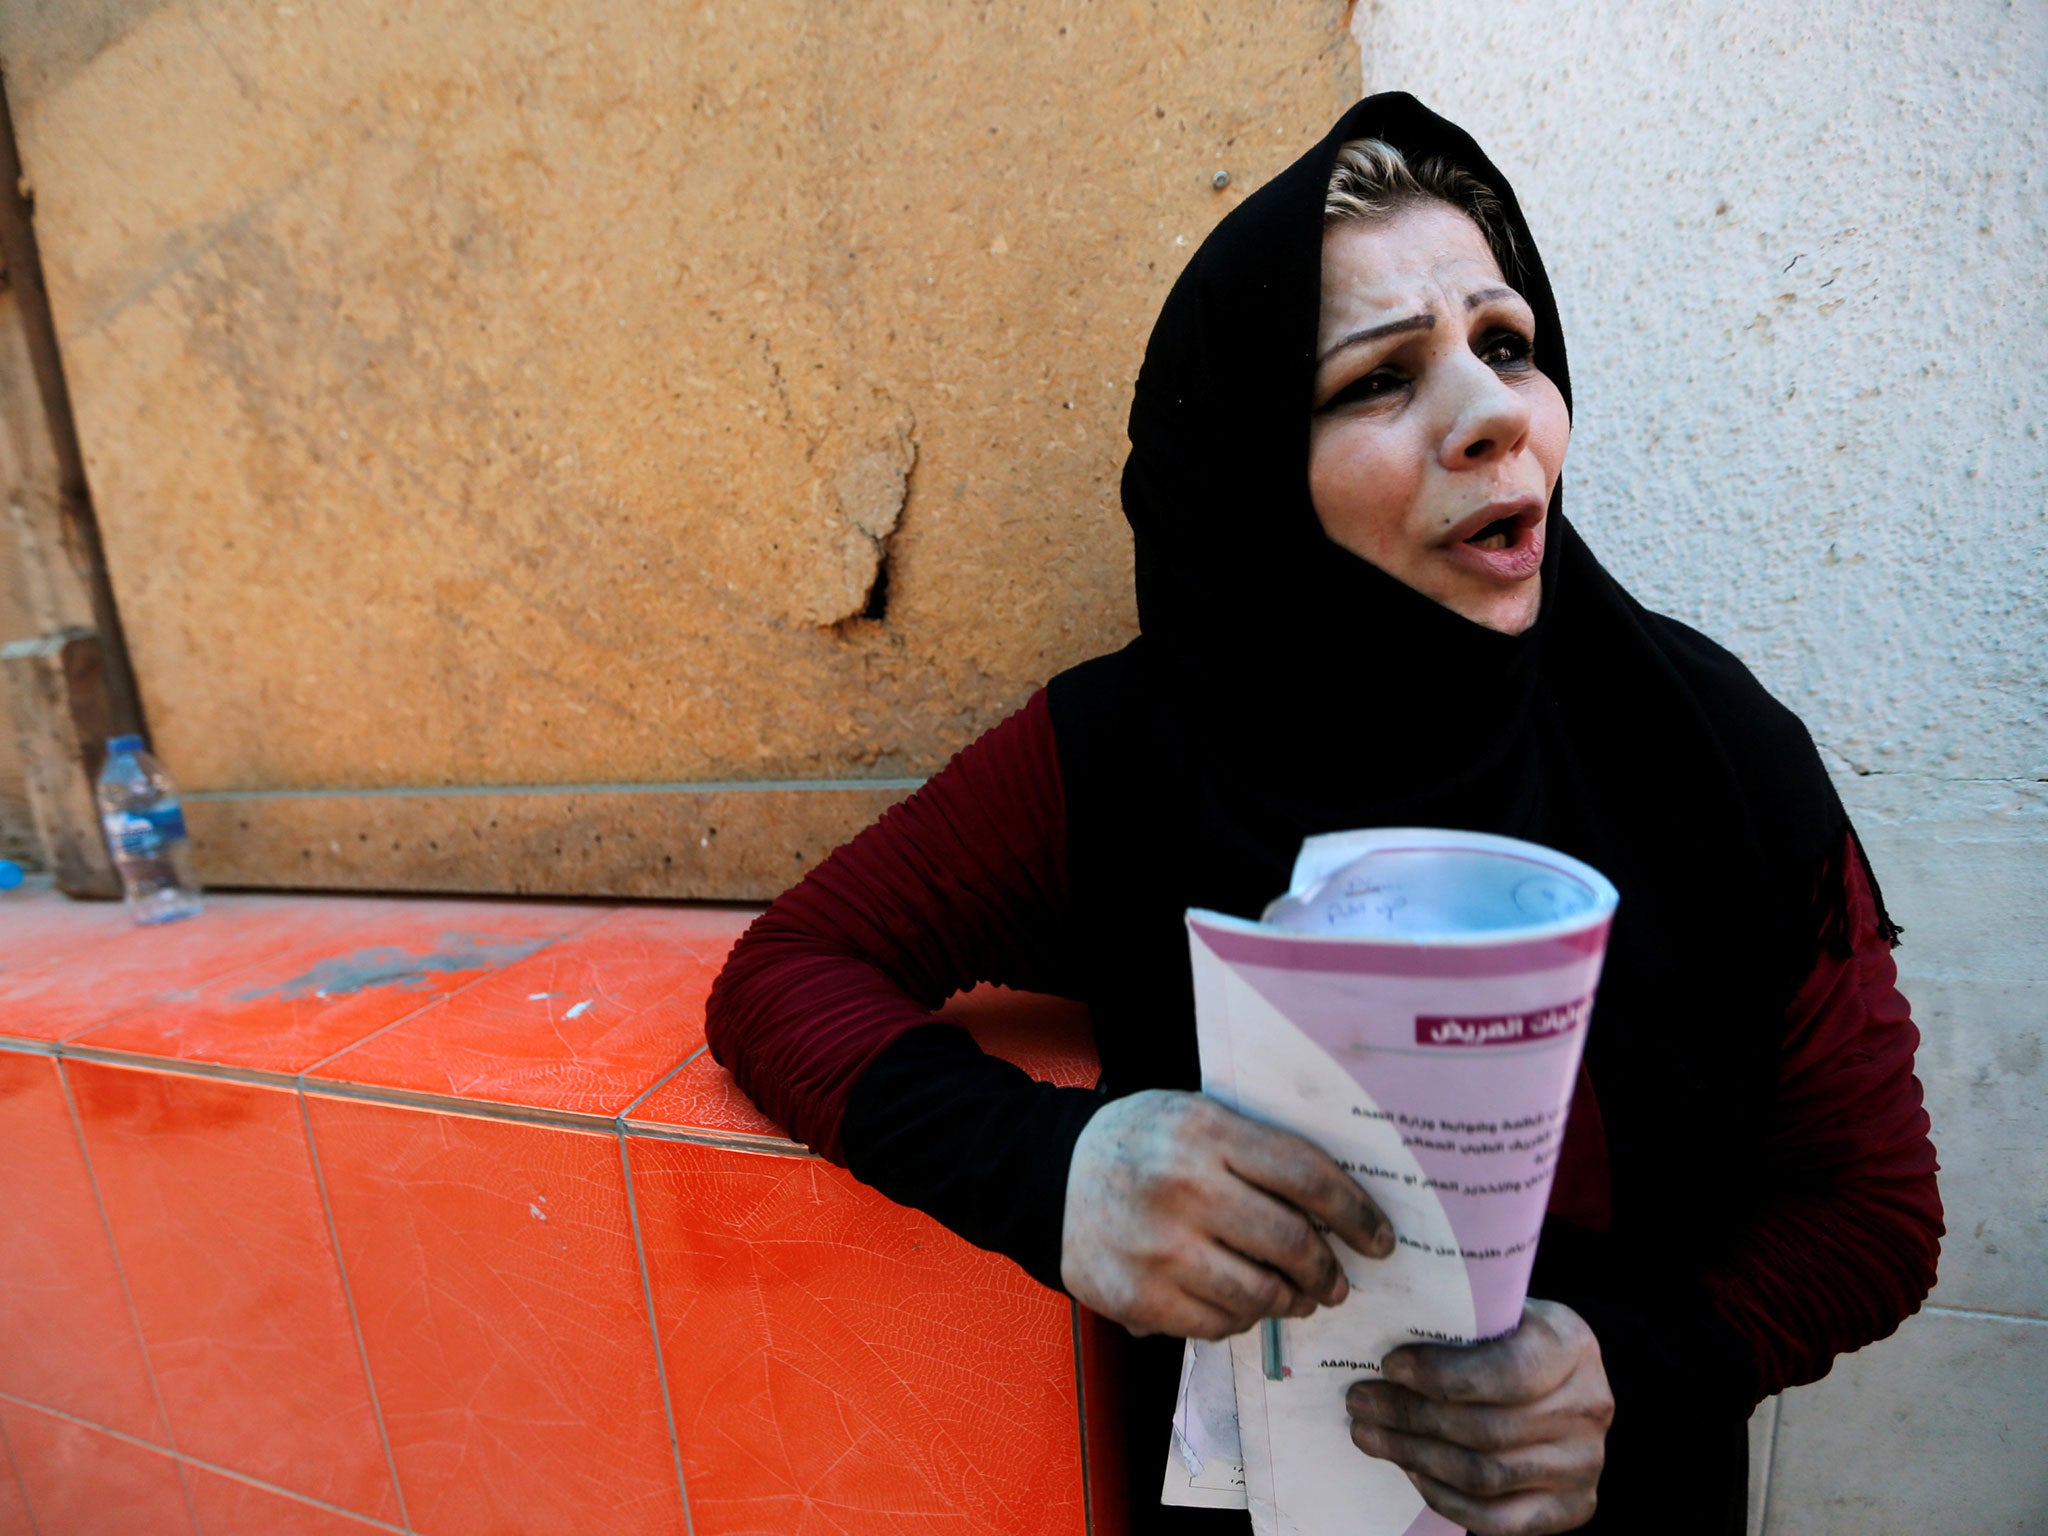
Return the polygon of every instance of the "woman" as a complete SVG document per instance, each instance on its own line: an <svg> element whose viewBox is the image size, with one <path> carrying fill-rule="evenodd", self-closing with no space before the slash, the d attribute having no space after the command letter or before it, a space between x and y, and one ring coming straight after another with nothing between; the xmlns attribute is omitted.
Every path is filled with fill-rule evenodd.
<svg viewBox="0 0 2048 1536"><path fill-rule="evenodd" d="M1571 427L1564 341L1536 247L1506 182L1465 134L1398 93L1361 101L1318 146L1225 218L1176 283L1152 336L1134 399L1122 500L1136 540L1139 641L1063 674L769 910L736 949L710 1001L711 1047L766 1111L827 1157L1130 1328L1126 1391L1135 1531L1244 1530L1244 1516L1155 1506L1183 1336L1215 1337L1342 1299L1332 1240L1371 1256L1392 1245L1383 1216L1318 1150L1201 1099L1183 913L1191 905L1253 916L1281 889L1305 834L1371 825L1436 825L1522 836L1599 867L1622 893L1524 1323L1513 1337L1470 1350L1414 1348L1346 1401L1360 1453L1394 1459L1434 1508L1476 1532L1742 1530L1746 1417L1756 1402L1895 1328L1931 1287L1941 1223L1906 1005L1894 989L1890 921L1807 733L1726 651L1628 597L1564 520L1559 479ZM1086 1000L1104 1069L1099 1093L1037 1085L930 1014L953 991L984 980Z"/></svg>

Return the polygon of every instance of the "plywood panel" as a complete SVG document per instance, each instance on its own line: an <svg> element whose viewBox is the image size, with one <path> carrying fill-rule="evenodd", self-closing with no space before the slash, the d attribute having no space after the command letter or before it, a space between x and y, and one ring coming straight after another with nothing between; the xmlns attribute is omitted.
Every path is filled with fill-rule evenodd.
<svg viewBox="0 0 2048 1536"><path fill-rule="evenodd" d="M880 780L826 788L579 788L497 791L207 795L187 799L187 816L200 868L212 885L294 885L311 889L769 900L906 793L910 781Z"/></svg>
<svg viewBox="0 0 2048 1536"><path fill-rule="evenodd" d="M1127 540L1114 506L1128 395L1152 313L1186 256L1224 210L1316 136L1355 90L1357 59L1338 0L1274 8L1154 3L570 0L500 4L101 2L7 6L0 27L51 291L109 554L156 741L189 787L213 791L883 777L927 773L1054 671L1131 634ZM302 860L245 848L219 867L256 880L293 880ZM371 872L379 884L412 883L404 862Z"/></svg>
<svg viewBox="0 0 2048 1536"><path fill-rule="evenodd" d="M89 592L64 547L59 476L43 405L37 389L18 301L11 286L0 285L0 646L93 622ZM8 700L0 696L0 857L40 865L45 851L34 827L27 789L28 757L19 741Z"/></svg>

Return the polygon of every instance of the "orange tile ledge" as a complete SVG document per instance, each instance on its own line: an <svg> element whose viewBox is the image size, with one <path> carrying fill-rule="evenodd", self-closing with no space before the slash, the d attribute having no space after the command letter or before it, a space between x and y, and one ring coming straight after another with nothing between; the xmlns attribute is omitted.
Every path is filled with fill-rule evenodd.
<svg viewBox="0 0 2048 1536"><path fill-rule="evenodd" d="M217 895L199 920L138 931L116 909L21 892L0 896L0 1196L11 1228L0 1250L0 1533L477 1533L514 1531L726 1536L1001 1532L1117 1536L1110 1493L1088 1469L1115 1458L1110 1432L1084 1412L1084 1378L1103 1393L1097 1324L1014 1269L811 1157L759 1114L703 1049L704 996L753 909ZM1092 1081L1085 1012L1055 1000L982 989L948 1007L990 1049L1053 1081Z"/></svg>

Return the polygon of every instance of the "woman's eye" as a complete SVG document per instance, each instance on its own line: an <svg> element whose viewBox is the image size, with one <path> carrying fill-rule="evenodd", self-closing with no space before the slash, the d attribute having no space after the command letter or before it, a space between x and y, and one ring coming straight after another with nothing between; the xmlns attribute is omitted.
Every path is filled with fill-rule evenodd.
<svg viewBox="0 0 2048 1536"><path fill-rule="evenodd" d="M1358 378L1337 391L1322 408L1326 412L1346 405L1372 403L1385 399L1405 387L1406 381L1400 374L1388 369L1379 369Z"/></svg>
<svg viewBox="0 0 2048 1536"><path fill-rule="evenodd" d="M1490 332L1483 338L1479 350L1480 358L1495 367L1512 367L1527 364L1533 358L1533 345L1528 338L1515 331L1501 329Z"/></svg>

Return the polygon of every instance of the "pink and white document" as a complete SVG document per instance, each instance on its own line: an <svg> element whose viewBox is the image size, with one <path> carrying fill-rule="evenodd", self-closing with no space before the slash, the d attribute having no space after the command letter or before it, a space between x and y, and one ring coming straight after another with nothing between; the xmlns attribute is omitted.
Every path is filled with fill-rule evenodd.
<svg viewBox="0 0 2048 1536"><path fill-rule="evenodd" d="M1332 1239L1352 1286L1345 1303L1302 1320L1271 1321L1224 1344L1189 1344L1165 1477L1164 1503L1247 1508L1257 1536L1452 1536L1460 1527L1429 1510L1400 1469L1357 1451L1342 1400L1351 1383L1375 1377L1387 1352L1411 1342L1469 1344L1510 1332L1519 1321L1618 895L1590 866L1544 847L1507 838L1427 829L1374 829L1306 840L1288 891L1253 922L1194 909L1187 914L1204 1091L1242 1114L1297 1132L1330 1152L1373 1196L1397 1230L1393 1256L1367 1260Z"/></svg>

